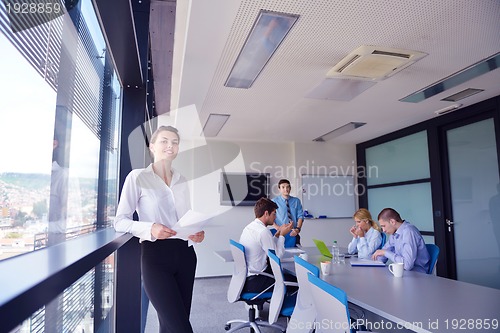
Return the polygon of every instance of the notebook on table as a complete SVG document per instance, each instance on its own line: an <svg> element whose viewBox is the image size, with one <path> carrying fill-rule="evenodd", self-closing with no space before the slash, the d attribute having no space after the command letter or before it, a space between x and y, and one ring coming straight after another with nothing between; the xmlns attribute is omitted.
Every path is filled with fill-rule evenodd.
<svg viewBox="0 0 500 333"><path fill-rule="evenodd" d="M294 261L294 257L295 255L299 255L306 252L306 251L300 248L296 247L291 247L293 248L285 248L285 253L282 259L280 260L283 262L292 262Z"/></svg>
<svg viewBox="0 0 500 333"><path fill-rule="evenodd" d="M362 259L356 258L358 259L352 259L350 262L351 266L355 266L374 267L384 267L386 266L385 263L379 261L367 259Z"/></svg>

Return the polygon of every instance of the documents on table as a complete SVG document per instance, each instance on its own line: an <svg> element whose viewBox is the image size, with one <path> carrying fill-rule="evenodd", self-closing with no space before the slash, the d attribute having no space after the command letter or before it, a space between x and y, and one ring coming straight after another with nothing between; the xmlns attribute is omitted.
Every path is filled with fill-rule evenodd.
<svg viewBox="0 0 500 333"><path fill-rule="evenodd" d="M289 254L301 254L307 252L302 249L297 247L294 247L290 248L285 248L285 252Z"/></svg>
<svg viewBox="0 0 500 333"><path fill-rule="evenodd" d="M285 248L285 252L283 258L281 258L281 261L284 262L293 262L294 260L294 255L299 255L307 252L302 249L297 247L293 247L291 248Z"/></svg>
<svg viewBox="0 0 500 333"><path fill-rule="evenodd" d="M188 240L188 236L195 234L198 232L202 231L206 223L209 222L213 215L209 215L191 210L189 210L185 215L181 217L177 223L171 228L177 232L177 234L171 238L178 238Z"/></svg>
<svg viewBox="0 0 500 333"><path fill-rule="evenodd" d="M359 259L361 258L354 259L354 258L350 260L351 267L352 266L364 266L372 267L374 266L379 267L383 267L387 266L383 262L374 260L366 259Z"/></svg>

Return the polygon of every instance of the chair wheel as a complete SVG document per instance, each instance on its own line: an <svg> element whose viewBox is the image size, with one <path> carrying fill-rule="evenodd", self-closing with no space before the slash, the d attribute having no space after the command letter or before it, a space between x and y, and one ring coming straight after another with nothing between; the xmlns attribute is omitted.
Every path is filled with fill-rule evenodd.
<svg viewBox="0 0 500 333"><path fill-rule="evenodd" d="M224 328L226 331L230 330L231 326L231 324L226 324Z"/></svg>

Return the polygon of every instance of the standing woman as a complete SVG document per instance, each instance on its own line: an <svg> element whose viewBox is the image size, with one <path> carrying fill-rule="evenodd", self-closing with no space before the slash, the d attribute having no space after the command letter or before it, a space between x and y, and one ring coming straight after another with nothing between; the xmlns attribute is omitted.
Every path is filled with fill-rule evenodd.
<svg viewBox="0 0 500 333"><path fill-rule="evenodd" d="M380 246L382 241L381 230L378 224L374 222L370 213L367 209L361 208L354 213L353 218L355 221L355 225L351 227L350 232L354 237L348 246L348 253L353 254L358 253L358 258L370 259L372 255Z"/></svg>
<svg viewBox="0 0 500 333"><path fill-rule="evenodd" d="M201 242L204 238L204 231L189 236L189 241L173 238L176 234L172 227L190 208L190 197L186 179L176 170L172 168L172 162L178 154L180 138L176 128L169 126L161 126L152 135L149 148L155 161L146 168L132 170L125 180L117 210L114 226L117 232L128 232L139 238L141 245L141 271L145 290L152 304L157 311L160 324L160 333L193 332L189 319L197 258L193 246L193 242ZM133 221L133 215L136 210L140 221Z"/></svg>

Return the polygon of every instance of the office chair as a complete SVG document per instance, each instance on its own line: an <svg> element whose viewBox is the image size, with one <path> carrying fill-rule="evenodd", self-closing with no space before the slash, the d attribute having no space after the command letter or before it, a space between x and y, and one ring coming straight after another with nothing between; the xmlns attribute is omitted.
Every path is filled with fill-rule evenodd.
<svg viewBox="0 0 500 333"><path fill-rule="evenodd" d="M385 244L387 240L387 235L383 232L381 232L381 238L382 238L380 246L379 245L378 249L382 249L382 248Z"/></svg>
<svg viewBox="0 0 500 333"><path fill-rule="evenodd" d="M293 237L289 235L291 234L288 234L284 236L285 238L284 248L292 248L297 247L296 241L296 237ZM277 231L275 228L271 228L270 230L273 236L274 236Z"/></svg>
<svg viewBox="0 0 500 333"><path fill-rule="evenodd" d="M298 256L294 256L295 267L295 271L297 278L299 288L295 306L290 321L294 325L288 325L287 333L311 333L314 329L314 323L316 316L316 312L314 307L313 300L310 294L308 277L307 274L310 273L319 278L319 268L306 261ZM303 325L295 325L295 324L301 323Z"/></svg>
<svg viewBox="0 0 500 333"><path fill-rule="evenodd" d="M319 277L308 272L308 280L310 284L310 290L316 312L316 318L315 333L332 332L344 333L349 332L353 333L358 332L365 332L356 330L354 323L356 322L351 323L348 305L347 295L343 290L334 286L323 280Z"/></svg>
<svg viewBox="0 0 500 333"><path fill-rule="evenodd" d="M280 327L283 333L286 331L286 327L283 327L276 322L280 316L290 317L292 315L296 302L297 293L296 289L290 293L290 288L289 289L287 294L287 287L294 287L298 287L298 282L285 281L280 259L272 250L268 250L268 256L275 280L274 288L269 307L269 323Z"/></svg>
<svg viewBox="0 0 500 333"><path fill-rule="evenodd" d="M243 245L231 239L230 242L230 247L234 262L233 273L228 289L227 298L230 303L234 303L238 301L244 301L249 307L248 320L238 319L228 321L225 326L225 330L229 332L234 332L242 328L249 327L255 332L260 333L259 327L273 327L281 330L280 326L271 325L267 322L260 319L256 318L256 310L262 310L264 303L270 301L272 294L272 286L258 293L242 292L247 276L247 267L245 257L245 249ZM260 274L274 278L272 275L264 272L257 272Z"/></svg>
<svg viewBox="0 0 500 333"><path fill-rule="evenodd" d="M426 247L429 253L430 257L430 262L429 269L427 272L427 274L433 274L437 263L440 250L438 246L434 244L426 244Z"/></svg>

